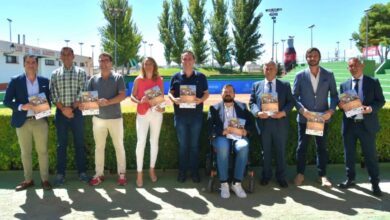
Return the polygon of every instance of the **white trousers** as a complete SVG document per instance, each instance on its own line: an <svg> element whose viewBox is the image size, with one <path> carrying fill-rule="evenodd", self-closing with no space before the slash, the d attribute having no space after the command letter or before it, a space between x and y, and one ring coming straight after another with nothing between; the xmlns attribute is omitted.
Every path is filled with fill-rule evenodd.
<svg viewBox="0 0 390 220"><path fill-rule="evenodd" d="M92 122L93 120L93 133L96 147L95 150L95 164L96 176L104 176L104 165L105 151L106 139L109 132L115 149L117 164L117 170L118 174L126 174L126 162L124 145L123 141L124 137L123 122L123 118L113 119L101 119L97 117L93 117Z"/></svg>
<svg viewBox="0 0 390 220"><path fill-rule="evenodd" d="M150 127L150 168L154 168L157 158L158 153L159 137L163 118L163 114L159 112L154 112L149 109L144 115L137 114L136 122L137 140L136 152L137 168L137 172L141 172L143 168L143 162L147 136Z"/></svg>

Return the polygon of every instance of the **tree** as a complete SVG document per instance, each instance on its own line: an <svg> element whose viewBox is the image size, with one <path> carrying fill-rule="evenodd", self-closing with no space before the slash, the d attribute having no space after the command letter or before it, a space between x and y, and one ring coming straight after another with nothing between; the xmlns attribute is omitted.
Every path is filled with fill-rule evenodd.
<svg viewBox="0 0 390 220"><path fill-rule="evenodd" d="M101 0L101 8L103 12L105 18L109 23L105 26L99 29L101 36L102 44L104 51L111 53L115 56L114 52L115 48L115 21L116 23L116 30L117 34L116 38L117 50L117 66L122 66L129 67L129 59L135 59L140 60L137 54L140 47L142 36L138 31L137 27L132 20L132 7L128 5L127 0Z"/></svg>
<svg viewBox="0 0 390 220"><path fill-rule="evenodd" d="M259 57L263 52L259 50L264 46L258 42L261 36L261 35L258 31L260 24L260 20L262 16L262 12L255 16L255 11L258 7L261 1L262 0L232 0L232 16L233 32L235 49L234 49L233 53L235 56L235 61L239 64L240 68L240 72L242 72L243 67L247 61L253 61Z"/></svg>
<svg viewBox="0 0 390 220"><path fill-rule="evenodd" d="M228 47L231 41L229 37L228 30L228 21L226 16L227 14L227 6L223 0L212 0L213 8L214 12L210 19L210 33L212 45L212 53L220 66L223 67L225 63L229 61L228 58Z"/></svg>
<svg viewBox="0 0 390 220"><path fill-rule="evenodd" d="M203 64L207 57L206 51L208 51L207 42L204 38L205 34L205 25L206 21L205 16L205 9L204 7L206 0L189 0L189 5L188 9L189 19L188 25L190 34L190 38L189 39L191 43L192 49L195 55L197 64Z"/></svg>
<svg viewBox="0 0 390 220"><path fill-rule="evenodd" d="M169 12L170 8L169 2L166 0L164 0L163 5L163 11L160 17L159 18L159 22L158 27L160 34L160 41L164 46L164 55L167 65L170 65L171 61L171 55L173 46L171 32L170 16Z"/></svg>
<svg viewBox="0 0 390 220"><path fill-rule="evenodd" d="M179 65L181 65L181 54L183 51L185 47L185 35L184 28L185 20L183 17L183 6L180 0L173 0L172 3L172 16L170 17L170 21L172 29L171 30L172 40L173 46L171 56L172 60L178 64Z"/></svg>
<svg viewBox="0 0 390 220"><path fill-rule="evenodd" d="M375 4L371 6L371 10L367 12L368 18L368 28L369 26L368 35L368 46L376 46L381 45L385 47L385 51L383 55L380 50L379 52L381 63L387 58L390 51L390 2L385 5L383 4ZM361 20L359 27L359 33L355 32L352 35L352 37L355 41L358 48L362 51L366 44L366 16L364 15Z"/></svg>

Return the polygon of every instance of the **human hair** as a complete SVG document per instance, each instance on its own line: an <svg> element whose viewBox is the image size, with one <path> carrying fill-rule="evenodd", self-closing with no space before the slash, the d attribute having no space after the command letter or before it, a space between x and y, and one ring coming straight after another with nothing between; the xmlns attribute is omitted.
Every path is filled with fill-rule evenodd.
<svg viewBox="0 0 390 220"><path fill-rule="evenodd" d="M278 69L278 65L272 60L266 62L262 65L264 66L269 65L273 65L277 68L275 69Z"/></svg>
<svg viewBox="0 0 390 220"><path fill-rule="evenodd" d="M310 53L314 52L318 52L320 60L321 58L321 53L319 49L315 47L313 47L309 48L306 52L306 59Z"/></svg>
<svg viewBox="0 0 390 220"><path fill-rule="evenodd" d="M60 54L61 52L61 56L63 54L65 50L67 50L71 52L73 56L74 54L74 52L72 48L70 47L66 47L68 46L62 48Z"/></svg>
<svg viewBox="0 0 390 220"><path fill-rule="evenodd" d="M111 54L107 52L103 52L99 55L99 59L101 59L102 56L107 57L109 58L110 62L112 62L112 58L113 59Z"/></svg>
<svg viewBox="0 0 390 220"><path fill-rule="evenodd" d="M154 58L150 57L145 57L142 62L142 65L141 70L143 78L146 78L146 72L144 66L145 62L147 61L151 61L153 65L153 69L152 80L156 81L158 79L159 75L158 70L158 66Z"/></svg>
<svg viewBox="0 0 390 220"><path fill-rule="evenodd" d="M232 88L234 93L235 93L235 89L232 84L225 84L222 89L222 91L228 87Z"/></svg>
<svg viewBox="0 0 390 220"><path fill-rule="evenodd" d="M191 50L187 50L183 51L183 53L181 55L181 59L183 59L183 56L187 53L188 53L192 56L194 60L196 60L195 55Z"/></svg>
<svg viewBox="0 0 390 220"><path fill-rule="evenodd" d="M364 58L362 57L352 57L348 59L348 63L349 62L353 60L356 60L361 64L365 63L364 62Z"/></svg>
<svg viewBox="0 0 390 220"><path fill-rule="evenodd" d="M24 65L25 63L27 59L27 58L31 58L35 59L35 60L38 65L38 57L35 55L29 54L25 54L23 57L23 61Z"/></svg>

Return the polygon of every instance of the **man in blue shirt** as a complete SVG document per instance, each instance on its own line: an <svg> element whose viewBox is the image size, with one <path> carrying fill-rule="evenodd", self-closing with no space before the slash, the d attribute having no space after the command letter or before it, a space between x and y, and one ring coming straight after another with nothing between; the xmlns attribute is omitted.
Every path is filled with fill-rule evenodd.
<svg viewBox="0 0 390 220"><path fill-rule="evenodd" d="M200 179L198 171L199 153L199 138L203 120L203 103L209 96L207 79L205 75L194 70L195 57L192 51L184 51L181 56L183 69L172 77L170 84L170 90L168 96L174 104L174 125L176 129L179 145L179 172L177 180L180 182L185 182L187 169L190 169L193 182L200 183ZM194 101L193 99L194 108L183 108L184 98L179 96L182 88L183 90L183 86L191 86L196 88Z"/></svg>

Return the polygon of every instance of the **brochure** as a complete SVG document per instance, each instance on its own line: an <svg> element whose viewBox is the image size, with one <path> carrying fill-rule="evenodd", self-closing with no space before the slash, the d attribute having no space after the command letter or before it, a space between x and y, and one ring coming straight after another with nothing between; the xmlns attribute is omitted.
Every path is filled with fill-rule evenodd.
<svg viewBox="0 0 390 220"><path fill-rule="evenodd" d="M279 111L278 106L278 94L275 92L271 92L273 93L263 93L261 96L261 101L262 111L267 113L270 116Z"/></svg>
<svg viewBox="0 0 390 220"><path fill-rule="evenodd" d="M355 90L350 90L343 93L339 95L340 102L342 102L344 103L343 108L347 118L360 114L364 111L361 100Z"/></svg>
<svg viewBox="0 0 390 220"><path fill-rule="evenodd" d="M85 115L98 115L99 113L98 96L98 92L96 91L84 91L86 92L82 92L82 96L81 100L84 107L84 110L82 110L82 114Z"/></svg>
<svg viewBox="0 0 390 220"><path fill-rule="evenodd" d="M311 116L310 119L307 120L306 133L306 134L310 135L319 136L323 136L324 126L325 121L322 116L324 114L317 112L310 112Z"/></svg>
<svg viewBox="0 0 390 220"><path fill-rule="evenodd" d="M195 98L196 100L196 85L181 85L180 88L180 98L181 102L179 106L181 108L186 108L195 109L196 107Z"/></svg>
<svg viewBox="0 0 390 220"><path fill-rule="evenodd" d="M163 108L166 106L166 102L164 98L164 96L159 86L155 86L145 91L145 95L149 100L150 105L151 103L151 110L155 112L157 107L162 108Z"/></svg>
<svg viewBox="0 0 390 220"><path fill-rule="evenodd" d="M244 130L246 120L245 119L235 118L231 118L228 122L228 127L235 133L234 131L237 131L238 134L243 128ZM229 139L238 140L242 138L242 136L241 135L231 134L227 134L226 138L227 137Z"/></svg>
<svg viewBox="0 0 390 220"><path fill-rule="evenodd" d="M34 106L35 118L36 120L40 119L44 117L48 117L51 113L51 110L45 94L43 92L36 95L31 96L28 98L30 103Z"/></svg>

